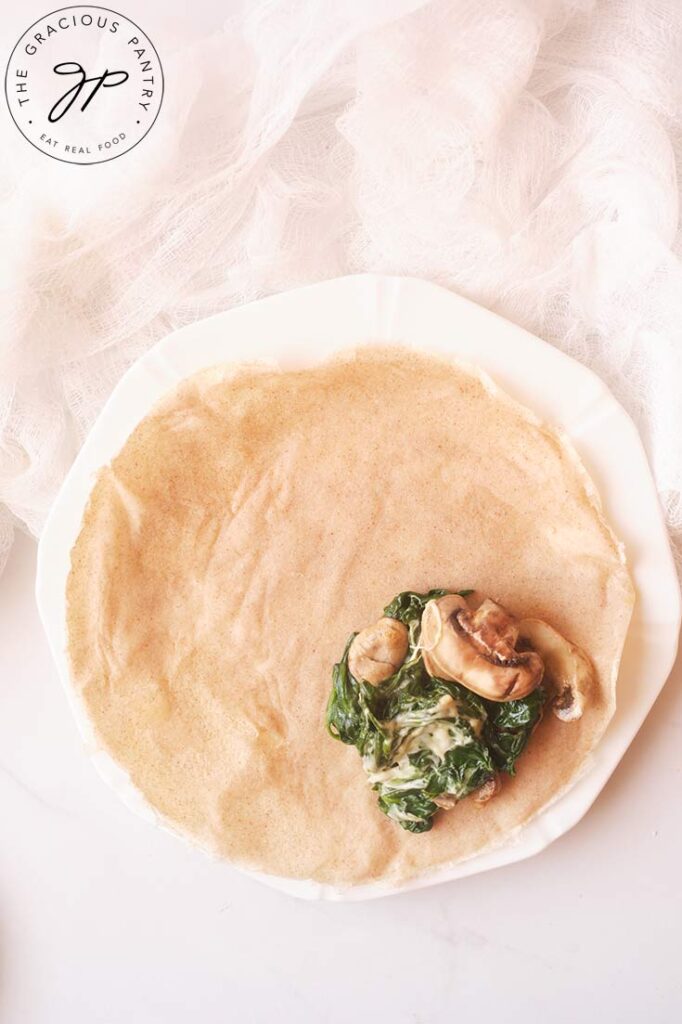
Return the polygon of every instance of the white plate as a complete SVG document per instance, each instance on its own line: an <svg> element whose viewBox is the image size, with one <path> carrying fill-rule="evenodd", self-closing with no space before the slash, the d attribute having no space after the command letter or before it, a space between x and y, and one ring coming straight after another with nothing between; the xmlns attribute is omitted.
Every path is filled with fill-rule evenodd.
<svg viewBox="0 0 682 1024"><path fill-rule="evenodd" d="M402 886L401 891L468 875L532 856L576 824L595 800L640 727L665 682L675 658L680 626L680 590L656 492L637 429L600 380L589 370L527 332L463 298L422 280L374 275L340 278L272 297L207 319L172 333L139 359L118 384L81 450L52 509L38 548L37 602L50 645L87 748L99 772L134 810L165 828L124 773L95 743L88 720L71 683L68 669L65 594L70 555L97 471L116 455L133 429L159 398L185 376L222 361L267 360L285 367L298 367L324 359L337 350L368 340L395 341L428 351L446 353L482 367L502 387L572 439L600 491L607 516L625 546L637 591L637 602L619 674L617 712L580 780L501 847L452 866L434 870ZM397 891L379 883L345 889L257 874L262 880L295 895L311 898L358 899Z"/></svg>

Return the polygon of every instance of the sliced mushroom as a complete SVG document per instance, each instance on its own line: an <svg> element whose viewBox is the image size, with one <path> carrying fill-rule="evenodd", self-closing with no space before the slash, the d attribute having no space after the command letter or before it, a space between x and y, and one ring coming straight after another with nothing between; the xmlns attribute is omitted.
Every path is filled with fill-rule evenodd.
<svg viewBox="0 0 682 1024"><path fill-rule="evenodd" d="M479 804L485 804L499 792L501 785L499 774L492 777L477 790L473 794L474 801Z"/></svg>
<svg viewBox="0 0 682 1024"><path fill-rule="evenodd" d="M420 645L425 666L430 675L458 682L479 695L495 701L507 701L526 696L540 685L544 668L542 660L534 651L519 652L514 648L519 630L515 619L503 608L490 600L485 600L474 613L460 595L447 595L427 603L423 612Z"/></svg>
<svg viewBox="0 0 682 1024"><path fill-rule="evenodd" d="M373 684L378 684L393 675L404 661L408 650L409 636L407 627L401 622L389 617L382 617L374 625L367 627L357 634L351 644L348 659L349 669L355 678Z"/></svg>
<svg viewBox="0 0 682 1024"><path fill-rule="evenodd" d="M594 680L594 672L589 658L579 647L569 641L551 626L539 619L524 619L519 622L519 636L539 653L545 664L545 680L550 683L554 691L552 706L555 715L564 722L575 721L581 717Z"/></svg>

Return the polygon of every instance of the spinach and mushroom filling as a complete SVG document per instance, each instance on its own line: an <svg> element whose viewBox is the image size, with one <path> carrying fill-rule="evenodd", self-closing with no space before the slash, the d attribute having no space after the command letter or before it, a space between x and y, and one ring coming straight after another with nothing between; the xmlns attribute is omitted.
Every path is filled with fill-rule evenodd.
<svg viewBox="0 0 682 1024"><path fill-rule="evenodd" d="M591 676L591 666L582 651L540 620L516 620L502 607L487 599L472 611L465 599L474 592L437 589L423 594L409 591L396 595L376 624L350 636L340 661L333 667L333 684L325 721L332 737L357 748L370 785L377 792L379 808L406 830L416 833L428 831L439 808L447 809L471 794L482 804L498 792L500 773L511 775L551 695L555 714L568 721L567 706L576 719L582 711ZM552 676L545 672L542 640L552 663Z"/></svg>

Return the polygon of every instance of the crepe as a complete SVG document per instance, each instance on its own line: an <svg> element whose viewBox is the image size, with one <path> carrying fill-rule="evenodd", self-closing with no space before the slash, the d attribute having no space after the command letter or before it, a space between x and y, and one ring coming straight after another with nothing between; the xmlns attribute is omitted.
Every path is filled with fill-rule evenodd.
<svg viewBox="0 0 682 1024"><path fill-rule="evenodd" d="M118 456L98 475L73 552L67 588L69 651L72 676L98 740L168 825L221 857L266 873L346 885L381 879L397 883L503 842L578 777L613 714L618 665L635 597L622 551L602 513L597 493L571 445L474 370L400 348L369 345L314 368L284 372L261 366L220 366L187 379L136 427ZM431 832L412 836L380 813L355 750L329 738L324 722L332 669L350 633L376 620L387 601L401 590L474 588L520 616L544 618L590 655L598 681L582 719L566 724L547 713L499 795L481 807L469 798L437 818Z"/></svg>

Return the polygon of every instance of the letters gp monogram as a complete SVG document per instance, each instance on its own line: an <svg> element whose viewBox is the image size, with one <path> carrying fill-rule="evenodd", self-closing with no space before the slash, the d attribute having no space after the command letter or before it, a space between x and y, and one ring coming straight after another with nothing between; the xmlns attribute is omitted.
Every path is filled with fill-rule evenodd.
<svg viewBox="0 0 682 1024"><path fill-rule="evenodd" d="M67 7L47 14L24 32L10 55L5 78L5 93L10 112L19 130L35 148L56 159L80 165L100 163L130 152L146 136L158 116L163 96L163 71L157 51L142 29L125 16L110 9L88 5Z"/></svg>

